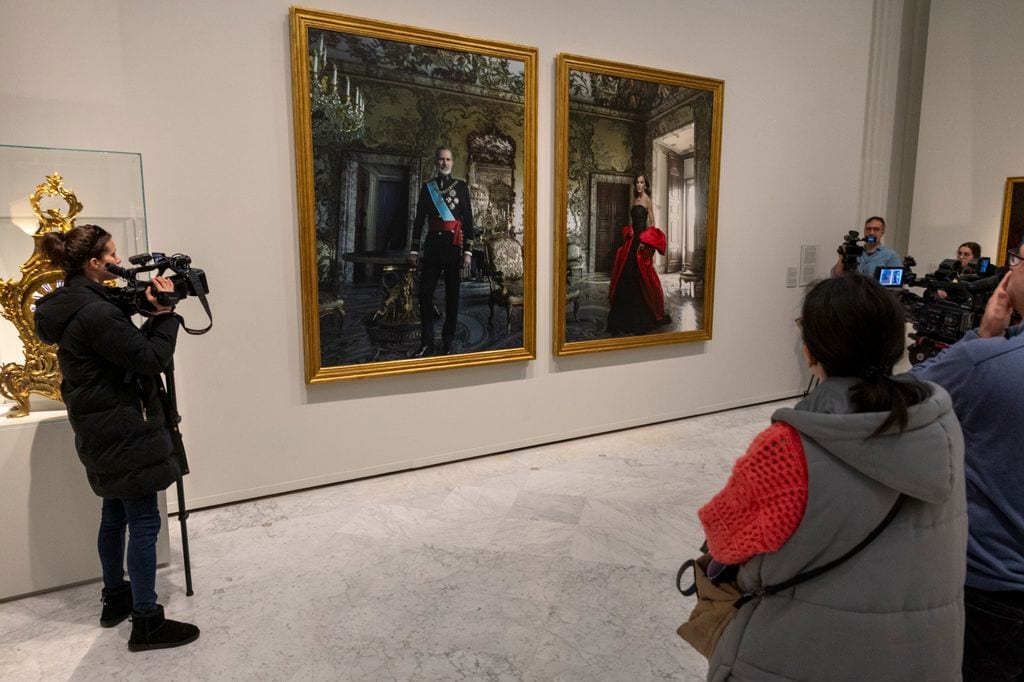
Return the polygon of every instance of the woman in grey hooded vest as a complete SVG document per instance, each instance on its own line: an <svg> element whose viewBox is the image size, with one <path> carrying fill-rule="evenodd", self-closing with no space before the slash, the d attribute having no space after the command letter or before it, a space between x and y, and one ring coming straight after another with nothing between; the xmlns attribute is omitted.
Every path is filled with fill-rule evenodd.
<svg viewBox="0 0 1024 682"><path fill-rule="evenodd" d="M967 526L961 430L944 389L891 371L904 352L904 316L896 299L872 280L855 273L819 282L805 296L800 323L807 362L822 383L795 407L775 411L772 426L760 434L734 468L728 484L699 513L713 558L720 563L739 565L737 580L742 591L755 596L741 606L719 641L710 662L708 680L951 680L960 678L963 635L963 596ZM855 554L826 572L776 593L763 591L842 557L871 534L895 507L895 514L879 534Z"/></svg>

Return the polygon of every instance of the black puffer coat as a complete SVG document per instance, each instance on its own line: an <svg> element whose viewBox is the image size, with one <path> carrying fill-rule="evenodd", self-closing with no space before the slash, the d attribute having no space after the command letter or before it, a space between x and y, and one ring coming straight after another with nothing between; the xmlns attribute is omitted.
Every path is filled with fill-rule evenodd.
<svg viewBox="0 0 1024 682"><path fill-rule="evenodd" d="M76 438L76 448L94 492L101 497L132 498L165 489L180 476L182 466L172 440L161 396L160 375L173 356L179 324L177 316L167 314L152 317L141 330L131 322L129 311L111 300L107 288L80 275L70 276L65 286L39 300L35 314L36 329L42 341L59 344L58 357L62 378L61 391Z"/></svg>

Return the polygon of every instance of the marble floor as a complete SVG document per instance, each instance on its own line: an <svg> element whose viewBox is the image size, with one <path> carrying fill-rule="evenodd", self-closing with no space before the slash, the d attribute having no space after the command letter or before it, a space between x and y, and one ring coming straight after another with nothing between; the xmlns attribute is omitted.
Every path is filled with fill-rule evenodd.
<svg viewBox="0 0 1024 682"><path fill-rule="evenodd" d="M111 629L99 628L99 585L90 584L0 604L0 680L130 679L227 680L700 680L706 675L706 662L674 634L693 604L673 588L676 567L695 552L703 538L695 512L726 480L731 464L781 403L777 402L192 513L189 524L195 596L185 597L176 521L171 519L172 562L159 570L157 588L169 616L197 623L203 631L198 642L183 648L142 653L128 652L129 621Z"/></svg>

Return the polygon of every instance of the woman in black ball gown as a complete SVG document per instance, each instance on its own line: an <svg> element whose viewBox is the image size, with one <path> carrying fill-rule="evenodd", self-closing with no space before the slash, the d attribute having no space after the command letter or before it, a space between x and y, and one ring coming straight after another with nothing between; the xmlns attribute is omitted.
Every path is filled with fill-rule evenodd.
<svg viewBox="0 0 1024 682"><path fill-rule="evenodd" d="M654 269L653 258L655 251L664 255L667 242L664 232L653 225L653 208L645 176L641 174L634 178L634 198L630 211L630 224L622 228L623 245L617 250L609 290L610 309L606 329L611 335L644 334L670 323L672 319L664 312L664 296L659 276Z"/></svg>

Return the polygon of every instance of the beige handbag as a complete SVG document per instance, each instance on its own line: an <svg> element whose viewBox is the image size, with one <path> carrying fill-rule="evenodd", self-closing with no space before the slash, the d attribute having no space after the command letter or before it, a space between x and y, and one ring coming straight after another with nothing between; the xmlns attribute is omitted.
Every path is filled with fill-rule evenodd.
<svg viewBox="0 0 1024 682"><path fill-rule="evenodd" d="M735 581L722 581L717 584L707 577L707 569L712 557L706 553L697 559L690 559L682 565L677 575L677 586L684 596L697 595L697 603L687 620L677 630L678 635L709 660L722 634L737 612L737 602L743 599L743 595ZM684 589L679 586L683 573L692 566L694 570L694 583L688 588Z"/></svg>
<svg viewBox="0 0 1024 682"><path fill-rule="evenodd" d="M677 633L696 650L710 660L720 638L740 607L748 601L777 593L818 576L841 564L859 552L877 537L897 514L905 499L905 494L900 494L887 515L861 542L841 556L821 566L799 574L781 583L766 586L752 593L742 593L735 580L724 579L713 581L707 576L707 569L713 558L707 552L707 542L701 547L702 557L687 560L677 572L676 587L685 596L696 594L698 601L686 622L679 626ZM681 584L684 573L692 567L694 571L694 581L692 585L684 589ZM732 578L735 573L722 573Z"/></svg>

